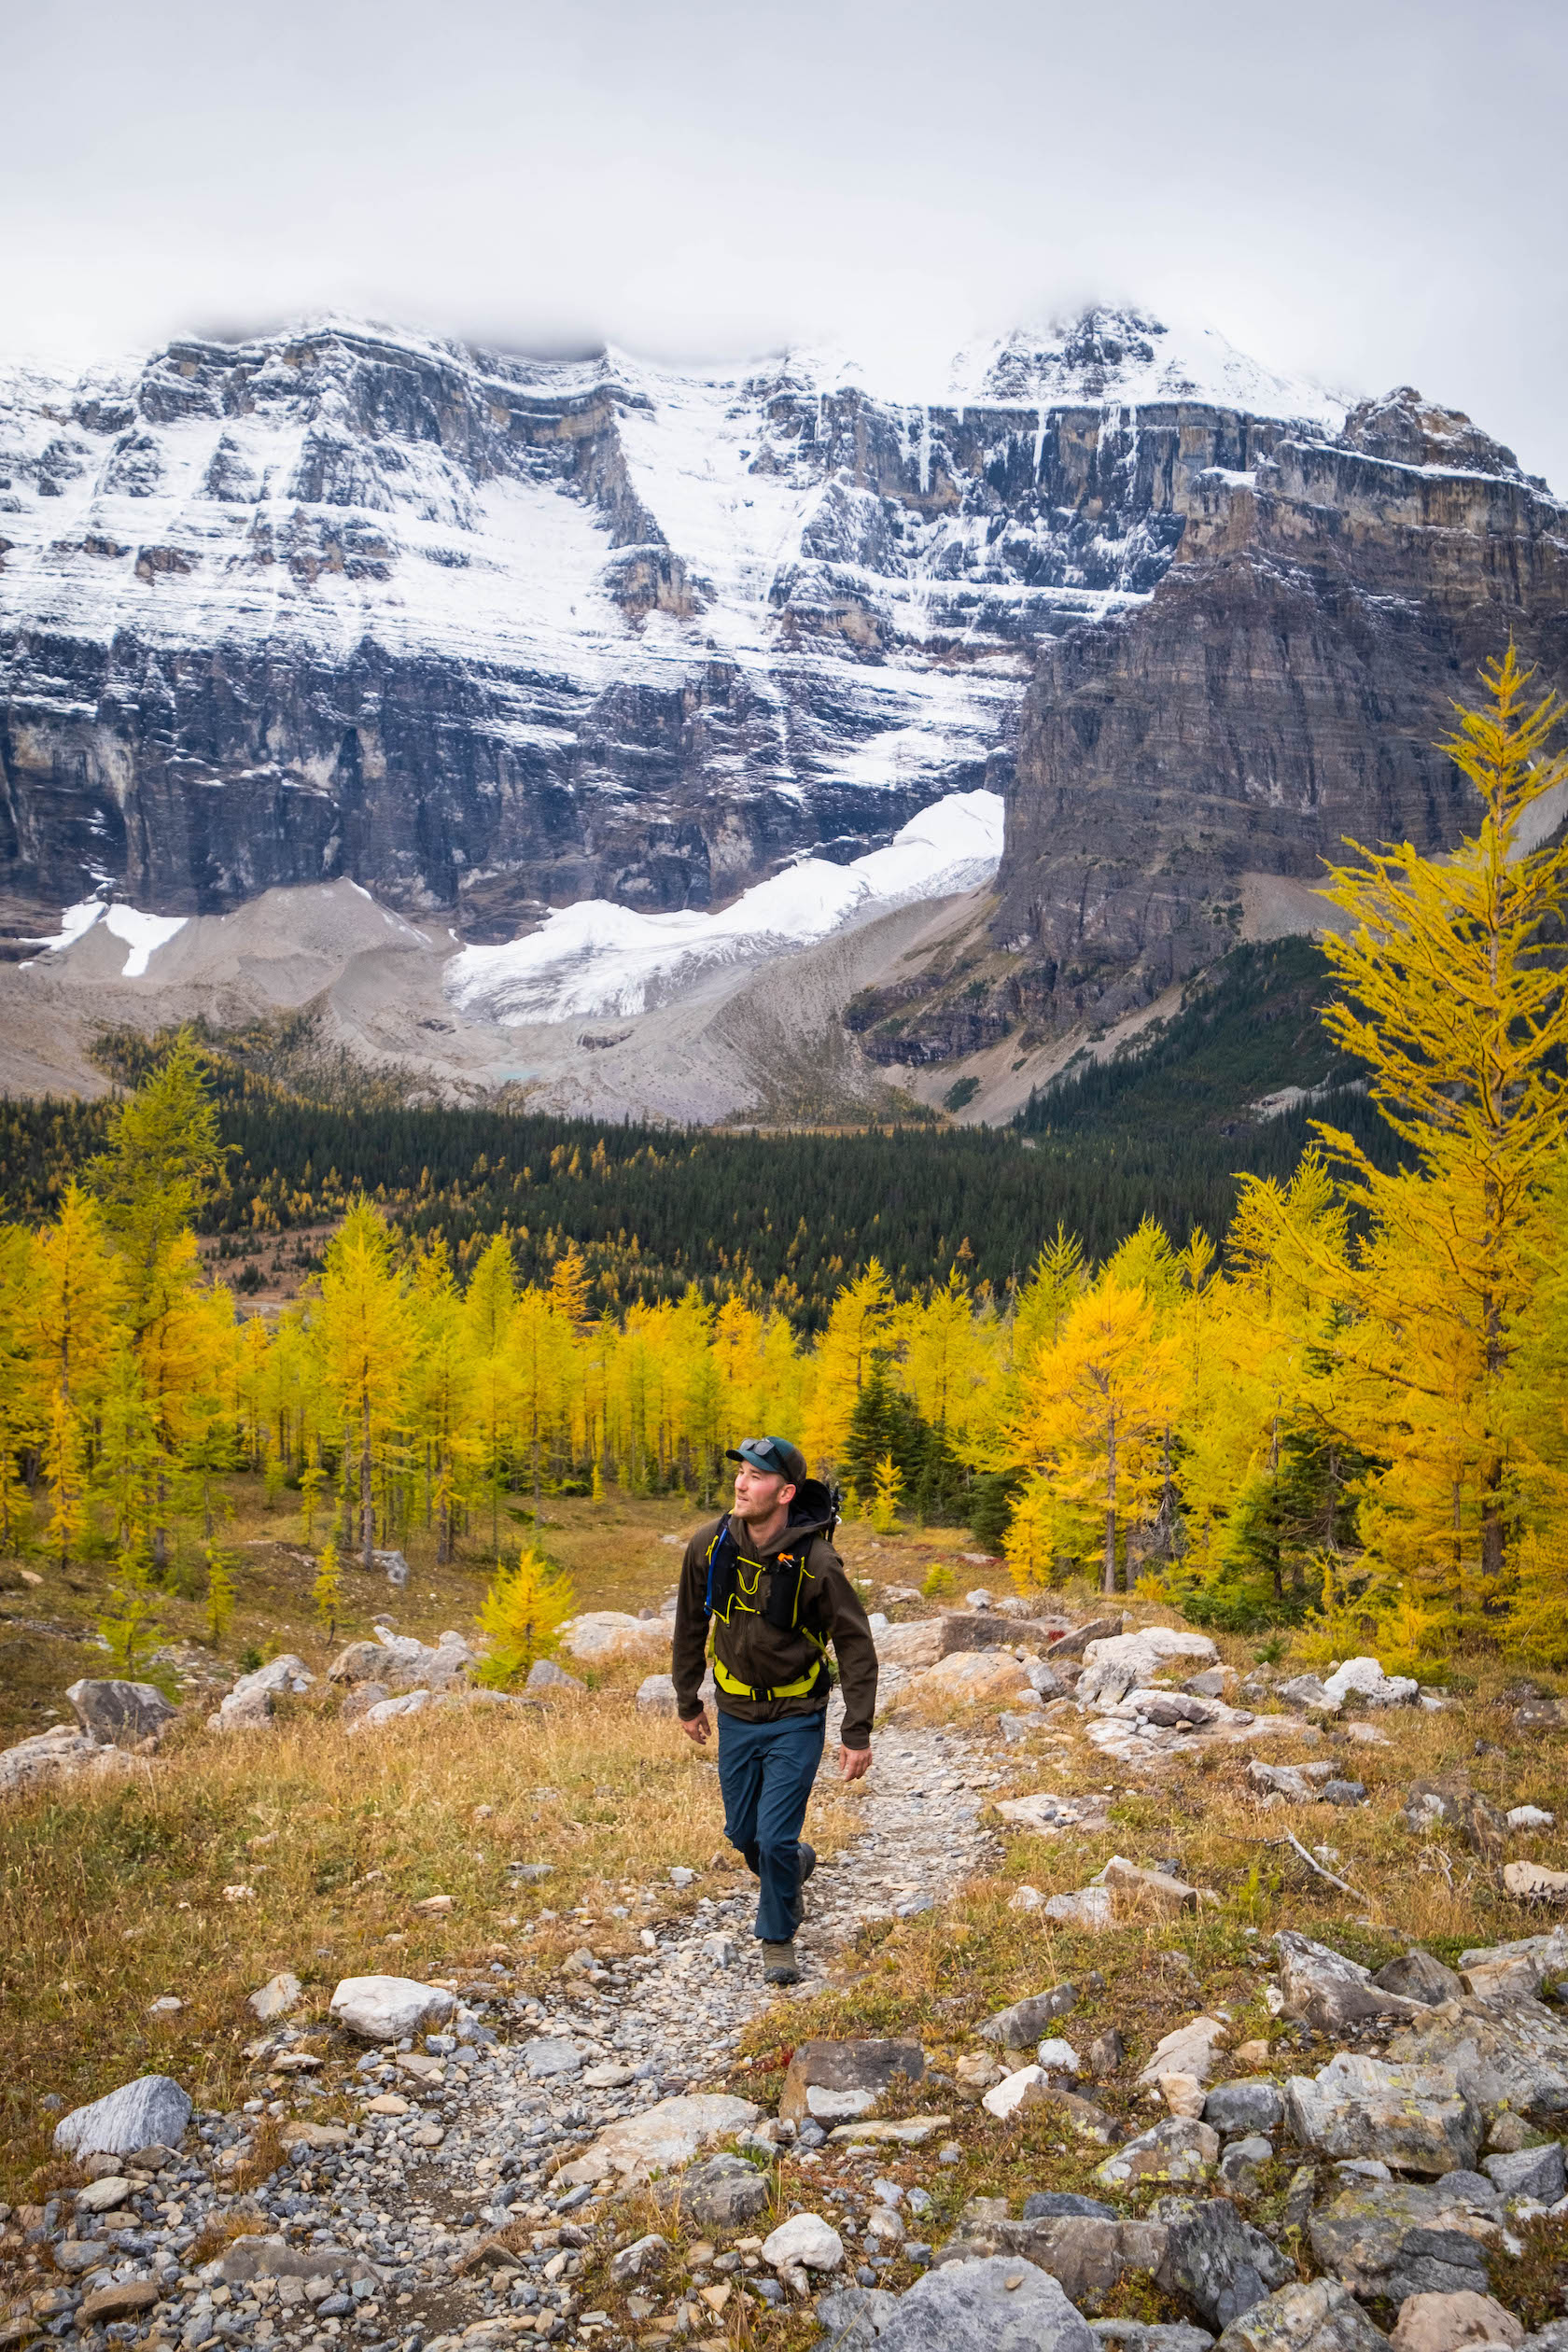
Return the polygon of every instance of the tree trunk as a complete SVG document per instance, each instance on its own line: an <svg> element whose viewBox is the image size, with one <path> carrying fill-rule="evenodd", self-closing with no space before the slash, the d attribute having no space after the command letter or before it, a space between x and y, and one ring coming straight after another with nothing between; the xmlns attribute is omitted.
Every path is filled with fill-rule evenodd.
<svg viewBox="0 0 1568 2352"><path fill-rule="evenodd" d="M1116 1439L1113 1424L1108 1445L1103 1582L1102 1589L1109 1594L1116 1591Z"/></svg>
<svg viewBox="0 0 1568 2352"><path fill-rule="evenodd" d="M362 1564L367 1573L373 1569L375 1522L371 1431L371 1415L368 1389L362 1392L361 1413L359 1482Z"/></svg>

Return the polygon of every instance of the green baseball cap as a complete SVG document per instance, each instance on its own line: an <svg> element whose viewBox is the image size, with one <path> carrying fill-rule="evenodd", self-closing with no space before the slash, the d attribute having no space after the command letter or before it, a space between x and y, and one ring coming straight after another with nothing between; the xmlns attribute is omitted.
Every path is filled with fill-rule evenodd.
<svg viewBox="0 0 1568 2352"><path fill-rule="evenodd" d="M787 1440L773 1436L743 1438L738 1447L726 1449L726 1458L741 1462L767 1475L778 1476L798 1487L808 1477L808 1465L803 1453Z"/></svg>

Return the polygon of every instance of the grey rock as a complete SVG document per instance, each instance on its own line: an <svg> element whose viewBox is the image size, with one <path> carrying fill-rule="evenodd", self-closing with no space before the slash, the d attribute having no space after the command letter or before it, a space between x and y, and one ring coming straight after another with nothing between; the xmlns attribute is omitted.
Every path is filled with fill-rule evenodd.
<svg viewBox="0 0 1568 2352"><path fill-rule="evenodd" d="M1217 2160L1220 2145L1218 2135L1207 2122L1173 2115L1124 2145L1097 2168L1095 2177L1105 2188L1123 2189L1143 2180L1180 2182L1202 2181Z"/></svg>
<svg viewBox="0 0 1568 2352"><path fill-rule="evenodd" d="M1357 1781L1335 1777L1323 1782L1321 1790L1322 1800L1335 1805L1345 1806L1360 1805L1368 1801L1365 1785Z"/></svg>
<svg viewBox="0 0 1568 2352"><path fill-rule="evenodd" d="M721 2152L689 2167L677 2180L683 2212L704 2227L735 2231L765 2211L772 2196L767 2177L743 2159Z"/></svg>
<svg viewBox="0 0 1568 2352"><path fill-rule="evenodd" d="M779 2120L800 2123L809 2119L829 2125L857 2119L868 2112L896 2076L917 2081L925 2071L925 2056L917 2041L879 2039L830 2040L813 2039L798 2044L786 2073L778 2108Z"/></svg>
<svg viewBox="0 0 1568 2352"><path fill-rule="evenodd" d="M669 2242L656 2232L645 2234L614 2254L610 2263L610 2276L613 2284L623 2287L663 2266L670 2251Z"/></svg>
<svg viewBox="0 0 1568 2352"><path fill-rule="evenodd" d="M84 2157L91 2153L128 2154L156 2143L178 2147L193 2108L189 2095L169 2077L152 2073L133 2080L95 2102L69 2112L56 2126L53 2137L56 2149Z"/></svg>
<svg viewBox="0 0 1568 2352"><path fill-rule="evenodd" d="M1565 2192L1565 2171L1562 2143L1554 2141L1536 2148L1490 2155L1482 2159L1481 2169L1505 2198L1530 2198L1544 2204L1554 2204Z"/></svg>
<svg viewBox="0 0 1568 2352"><path fill-rule="evenodd" d="M1464 1990L1487 2001L1508 2001L1537 1996L1547 1979L1568 1975L1568 1928L1559 1927L1549 1933L1462 1952L1458 1963L1463 1980L1450 1997Z"/></svg>
<svg viewBox="0 0 1568 2352"><path fill-rule="evenodd" d="M301 1998L302 1989L300 1980L291 1971L284 1970L275 1975L265 1984L247 1997L247 2006L259 2021L266 2023L291 2010Z"/></svg>
<svg viewBox="0 0 1568 2352"><path fill-rule="evenodd" d="M1126 2056L1126 2043L1119 2029L1112 2025L1091 2042L1085 2055L1088 2072L1094 2079L1103 2080L1114 2075L1124 2063Z"/></svg>
<svg viewBox="0 0 1568 2352"><path fill-rule="evenodd" d="M1302 1673L1278 1685L1273 1695L1286 1706L1296 1712L1312 1712L1337 1713L1341 1702L1331 1698L1320 1678L1310 1673Z"/></svg>
<svg viewBox="0 0 1568 2352"><path fill-rule="evenodd" d="M901 2299L880 2330L876 2342L889 2352L1095 2352L1096 2339L1057 2282L1021 2257L1000 2256L945 2264L926 2274Z"/></svg>
<svg viewBox="0 0 1568 2352"><path fill-rule="evenodd" d="M1498 2209L1495 2191L1486 2182L1487 2198L1480 2198L1449 2179L1433 2186L1375 2180L1344 2189L1312 2216L1308 2235L1319 2265L1363 2299L1385 2299L1396 2304L1414 2293L1487 2290L1486 2224L1495 2220Z"/></svg>
<svg viewBox="0 0 1568 2352"><path fill-rule="evenodd" d="M1317 2168L1309 2164L1301 2164L1293 2172L1286 2195L1283 2215L1284 2229L1305 2232L1309 2225L1315 2199L1317 2180Z"/></svg>
<svg viewBox="0 0 1568 2352"><path fill-rule="evenodd" d="M1420 2065L1451 2065L1466 2096L1487 2110L1505 2106L1519 2112L1561 2113L1568 2109L1568 2019L1534 1998L1515 1998L1503 2008L1469 1996L1418 2012L1419 2023L1394 2037L1389 2046L1391 2058Z"/></svg>
<svg viewBox="0 0 1568 2352"><path fill-rule="evenodd" d="M1124 2318L1094 2318L1089 2323L1099 2344L1126 2347L1127 2352L1210 2352L1215 2340L1209 2331L1181 2322L1148 2323Z"/></svg>
<svg viewBox="0 0 1568 2352"><path fill-rule="evenodd" d="M1460 1995L1464 1991L1460 1977L1431 1954L1418 1948L1386 1964L1374 1974L1371 1981L1384 1990L1426 2006L1435 2006Z"/></svg>
<svg viewBox="0 0 1568 2352"><path fill-rule="evenodd" d="M550 1688L582 1690L587 1687L581 1679L565 1671L553 1660L539 1658L530 1667L525 1684L525 1689L535 1690Z"/></svg>
<svg viewBox="0 0 1568 2352"><path fill-rule="evenodd" d="M1473 2166L1479 2145L1480 2113L1477 2102L1466 2094L1452 2068L1386 2062L1340 2051L1314 2078L1292 2077L1286 2085L1284 2112L1300 2145L1335 2159L1376 2158L1407 2172L1433 2176Z"/></svg>
<svg viewBox="0 0 1568 2352"><path fill-rule="evenodd" d="M1239 2078L1215 2086L1206 2094L1202 2119L1223 2135L1271 2133L1278 2127L1284 2110L1277 2085L1264 2078Z"/></svg>
<svg viewBox="0 0 1568 2352"><path fill-rule="evenodd" d="M1118 2218L1113 2207L1080 2193L1068 2191L1036 2191L1027 2197L1021 2209L1024 2221L1071 2217L1114 2220Z"/></svg>
<svg viewBox="0 0 1568 2352"><path fill-rule="evenodd" d="M1072 2303L1084 2312L1097 2312L1128 2274L1153 2275L1165 2250L1165 2230L1155 2221L1119 2219L1113 2214L1057 2213L1015 2221L1007 2218L1005 2198L974 2198L965 2207L959 2220L959 2233L942 2247L937 2259L942 2266L1009 2252L1029 2262L1057 2281Z"/></svg>
<svg viewBox="0 0 1568 2352"><path fill-rule="evenodd" d="M1256 2193L1265 2169L1274 2159L1273 2142L1260 2135L1244 2135L1229 2141L1223 2150L1219 2163L1219 2178L1228 2191L1247 2198Z"/></svg>
<svg viewBox="0 0 1568 2352"><path fill-rule="evenodd" d="M1044 2035L1052 2022L1073 2009L1078 1997L1076 1985L1064 1981L1039 1994L1026 1997L992 2016L978 2029L980 2037L1008 2049L1029 2048Z"/></svg>
<svg viewBox="0 0 1568 2352"><path fill-rule="evenodd" d="M1240 2219L1234 2205L1225 2197L1207 2201L1191 2219L1173 2222L1168 2227L1165 2255L1155 2276L1164 2290L1183 2297L1205 2322L1221 2330L1295 2276L1295 2265L1264 2233Z"/></svg>
<svg viewBox="0 0 1568 2352"><path fill-rule="evenodd" d="M133 1747L146 1739L158 1737L178 1711L156 1686L133 1681L81 1679L68 1687L65 1694L82 1730L101 1745Z"/></svg>
<svg viewBox="0 0 1568 2352"><path fill-rule="evenodd" d="M456 2005L452 1994L419 1981L386 1975L372 1975L341 1980L329 2004L333 2021L361 2039L373 2042L390 2042L437 2025L452 2014Z"/></svg>
<svg viewBox="0 0 1568 2352"><path fill-rule="evenodd" d="M583 2062L581 2051L576 2043L566 2036L532 2037L522 2045L523 2060L528 2074L536 2079L546 2079L575 2073L581 2068Z"/></svg>
<svg viewBox="0 0 1568 2352"><path fill-rule="evenodd" d="M1224 1699L1228 1674L1222 1666L1204 1670L1187 1678L1182 1687L1189 1694L1201 1699Z"/></svg>
<svg viewBox="0 0 1568 2352"><path fill-rule="evenodd" d="M1421 2006L1374 1983L1368 1971L1344 1955L1296 1932L1281 1929L1274 1937L1287 2011L1323 2032L1336 2033L1366 2018L1391 2016L1402 2018L1419 2013Z"/></svg>
<svg viewBox="0 0 1568 2352"><path fill-rule="evenodd" d="M1389 2340L1362 2310L1355 2299L1332 2278L1286 2286L1241 2315L1219 2339L1219 2352L1386 2352Z"/></svg>
<svg viewBox="0 0 1568 2352"><path fill-rule="evenodd" d="M896 2309L898 2298L884 2289L856 2286L819 2296L814 2307L825 2331L821 2343L838 2352L859 2352L876 2338Z"/></svg>

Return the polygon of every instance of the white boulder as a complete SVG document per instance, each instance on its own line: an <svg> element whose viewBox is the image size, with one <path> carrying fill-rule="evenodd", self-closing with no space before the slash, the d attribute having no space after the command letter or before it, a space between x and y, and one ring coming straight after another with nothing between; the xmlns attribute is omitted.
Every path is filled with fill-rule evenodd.
<svg viewBox="0 0 1568 2352"><path fill-rule="evenodd" d="M667 1620L658 1617L643 1618L623 1612L601 1611L583 1614L563 1625L560 1639L562 1648L578 1662L598 1667L623 1659L668 1659L672 1633Z"/></svg>
<svg viewBox="0 0 1568 2352"><path fill-rule="evenodd" d="M1146 1687L1155 1675L1180 1660L1188 1672L1217 1663L1219 1653L1211 1639L1188 1629L1155 1626L1091 1642L1085 1648L1085 1668L1074 1691L1078 1704L1104 1712L1115 1706L1131 1690Z"/></svg>
<svg viewBox="0 0 1568 2352"><path fill-rule="evenodd" d="M301 1659L286 1653L236 1681L206 1725L209 1730L221 1733L263 1727L273 1716L275 1695L284 1692L302 1693L310 1687L315 1678Z"/></svg>
<svg viewBox="0 0 1568 2352"><path fill-rule="evenodd" d="M192 2111L192 2100L172 2078L154 2074L141 2077L98 2100L70 2112L59 2121L53 2135L56 2150L86 2157L94 2153L126 2154L155 2145L178 2148Z"/></svg>
<svg viewBox="0 0 1568 2352"><path fill-rule="evenodd" d="M844 2245L838 2233L820 2215L807 2212L792 2215L765 2239L761 2249L763 2259L778 2272L800 2268L821 2271L835 2270L844 2261Z"/></svg>
<svg viewBox="0 0 1568 2352"><path fill-rule="evenodd" d="M336 2023L361 2038L377 2043L394 2041L450 2017L456 2005L452 1994L418 1981L385 1975L375 1975L341 1980L332 1997L329 2012Z"/></svg>
<svg viewBox="0 0 1568 2352"><path fill-rule="evenodd" d="M1415 1702L1420 1688L1414 1677L1388 1676L1378 1659L1365 1656L1343 1661L1323 1684L1326 1697L1338 1707L1353 1693L1374 1707Z"/></svg>

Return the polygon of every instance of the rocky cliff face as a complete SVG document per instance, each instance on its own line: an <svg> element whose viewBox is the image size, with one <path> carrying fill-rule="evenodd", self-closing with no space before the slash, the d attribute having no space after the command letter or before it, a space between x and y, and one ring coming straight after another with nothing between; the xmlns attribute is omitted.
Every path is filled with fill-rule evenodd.
<svg viewBox="0 0 1568 2352"><path fill-rule="evenodd" d="M850 1009L872 1057L884 1062L944 1061L1011 1037L1026 1048L1083 1023L1109 1025L1216 956L1239 934L1247 876L1317 878L1349 836L1369 843L1407 837L1427 849L1449 847L1474 820L1475 796L1435 743L1452 729L1454 698L1475 698L1477 667L1513 638L1547 684L1568 689L1568 511L1465 418L1402 391L1353 410L1337 436L1280 434L1245 467L1193 470L1172 498L1182 529L1175 557L1143 605L1044 645L1022 710L996 905L986 935Z"/></svg>
<svg viewBox="0 0 1568 2352"><path fill-rule="evenodd" d="M944 793L1008 780L1019 706L1041 648L1138 612L1168 574L1195 516L1224 539L1214 468L1262 477L1292 430L1332 428L1333 404L1258 371L1214 338L1181 350L1155 321L1095 313L1056 339L1018 337L977 357L951 400L917 408L873 398L844 367L792 357L733 378L646 370L611 354L587 364L535 364L340 324L241 344L177 342L136 370L62 384L21 370L0 377L0 888L15 932L97 891L162 915L222 910L272 887L348 877L404 910L448 913L469 939L506 938L550 908L597 896L651 912L720 904L809 847L854 859ZM1007 920L1044 948L1056 913L1029 913L1032 782L1016 796L1021 836ZM1030 777L1043 757L1040 718L1030 721Z"/></svg>

